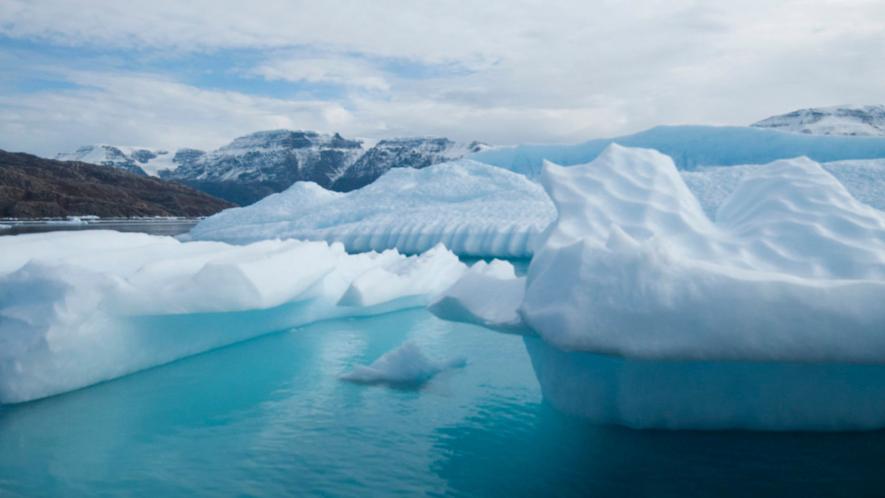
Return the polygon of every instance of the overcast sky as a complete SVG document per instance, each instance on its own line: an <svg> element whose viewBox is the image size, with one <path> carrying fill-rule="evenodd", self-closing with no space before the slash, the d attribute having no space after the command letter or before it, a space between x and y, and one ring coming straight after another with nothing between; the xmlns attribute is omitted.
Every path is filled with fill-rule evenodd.
<svg viewBox="0 0 885 498"><path fill-rule="evenodd" d="M435 135L500 144L531 142L571 142L632 132L660 124L743 124L801 107L885 102L885 0L700 2L677 0L643 1L392 1L130 0L0 0L0 148L49 155L88 143L213 148L251 131L276 128L307 129L368 138L409 135Z"/></svg>

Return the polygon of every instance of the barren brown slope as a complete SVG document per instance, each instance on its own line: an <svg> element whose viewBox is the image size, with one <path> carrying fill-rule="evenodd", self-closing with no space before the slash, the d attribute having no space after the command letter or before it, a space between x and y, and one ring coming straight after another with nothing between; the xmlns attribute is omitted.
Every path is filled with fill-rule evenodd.
<svg viewBox="0 0 885 498"><path fill-rule="evenodd" d="M28 154L0 151L0 217L30 218L93 215L104 217L161 216L207 216L233 205L228 202L205 194L180 184L151 177L140 176L114 168L77 162L65 162L42 158Z"/></svg>

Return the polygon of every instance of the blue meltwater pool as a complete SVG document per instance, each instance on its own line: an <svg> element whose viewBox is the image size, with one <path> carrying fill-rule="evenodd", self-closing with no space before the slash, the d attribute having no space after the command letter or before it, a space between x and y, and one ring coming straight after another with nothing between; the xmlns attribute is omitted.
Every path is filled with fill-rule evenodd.
<svg viewBox="0 0 885 498"><path fill-rule="evenodd" d="M421 309L362 319L336 320L262 337L87 388L35 402L0 407L0 496L425 496L787 496L861 496L885 493L885 432L839 434L645 431L599 426L562 415L544 403L524 342L533 340L442 321ZM346 382L339 378L357 365L368 364L410 339L432 359L465 358L467 366L445 371L420 388L395 388Z"/></svg>

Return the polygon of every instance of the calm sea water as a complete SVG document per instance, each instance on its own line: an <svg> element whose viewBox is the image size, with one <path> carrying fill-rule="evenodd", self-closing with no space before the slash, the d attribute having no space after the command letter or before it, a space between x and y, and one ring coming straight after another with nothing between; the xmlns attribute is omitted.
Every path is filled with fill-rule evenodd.
<svg viewBox="0 0 885 498"><path fill-rule="evenodd" d="M8 225L0 230L0 236L57 231L88 230L114 230L122 232L139 232L157 235L166 235L175 236L189 231L200 220L194 219L113 219L91 220L84 223L29 221L20 221L12 222L0 220L0 225Z"/></svg>
<svg viewBox="0 0 885 498"><path fill-rule="evenodd" d="M30 403L0 407L0 496L531 496L882 496L885 491L885 432L837 434L799 434L641 431L597 426L559 414L543 402L522 338L493 333L477 327L440 321L421 309L365 319L337 320L270 335L56 397ZM467 357L467 367L442 374L417 391L343 383L338 377L356 364L368 363L407 340L414 340L432 358Z"/></svg>

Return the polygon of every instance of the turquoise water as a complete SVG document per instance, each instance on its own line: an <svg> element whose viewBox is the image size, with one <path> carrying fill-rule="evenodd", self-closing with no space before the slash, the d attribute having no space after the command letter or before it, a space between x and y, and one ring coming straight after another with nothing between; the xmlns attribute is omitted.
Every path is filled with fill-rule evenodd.
<svg viewBox="0 0 885 498"><path fill-rule="evenodd" d="M26 404L0 407L0 496L503 496L881 496L885 491L885 432L842 434L796 434L640 431L596 426L559 414L543 402L522 338L438 320L422 309L366 319L338 320L267 336L64 395ZM467 367L441 374L418 391L352 384L337 379L354 365L368 363L411 338L432 358L466 357Z"/></svg>

